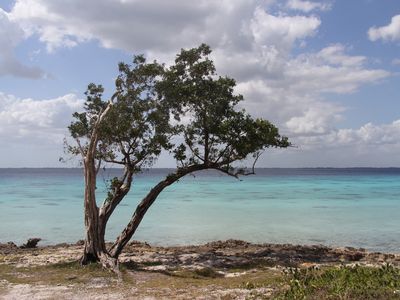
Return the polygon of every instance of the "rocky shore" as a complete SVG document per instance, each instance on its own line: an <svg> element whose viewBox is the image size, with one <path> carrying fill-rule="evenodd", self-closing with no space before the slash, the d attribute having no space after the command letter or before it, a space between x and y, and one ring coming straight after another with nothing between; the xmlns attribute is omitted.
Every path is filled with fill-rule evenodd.
<svg viewBox="0 0 400 300"><path fill-rule="evenodd" d="M14 243L0 244L0 299L179 299L250 299L255 295L262 295L267 298L272 296L280 289L285 288L285 283L281 280L287 270L294 268L315 268L349 266L358 265L372 267L379 267L385 265L400 267L400 254L391 254L368 252L363 249L349 248L331 248L320 245L306 246L283 244L254 244L237 240L213 242L198 246L164 247L155 247L145 243L135 241L129 244L120 258L123 275L122 279L96 266L81 268L77 263L82 251L82 243L39 247L17 247Z"/></svg>

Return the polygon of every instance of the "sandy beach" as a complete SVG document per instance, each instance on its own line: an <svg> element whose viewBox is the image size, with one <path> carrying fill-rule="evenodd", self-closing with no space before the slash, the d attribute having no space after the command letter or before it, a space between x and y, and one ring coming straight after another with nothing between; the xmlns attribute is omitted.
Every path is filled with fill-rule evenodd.
<svg viewBox="0 0 400 300"><path fill-rule="evenodd" d="M327 268L361 267L382 268L389 265L397 269L400 265L400 254L369 253L363 249L347 248L330 248L320 245L310 246L266 244L253 244L238 240L227 240L214 242L198 246L170 247L154 247L146 243L132 241L120 258L121 277L93 265L83 268L76 263L82 252L82 246L80 242L76 244L62 244L31 249L21 249L12 243L0 244L0 299L174 299L266 299L279 297L288 287L287 274L296 268L300 270L317 270ZM393 295L396 296L396 288L393 288Z"/></svg>

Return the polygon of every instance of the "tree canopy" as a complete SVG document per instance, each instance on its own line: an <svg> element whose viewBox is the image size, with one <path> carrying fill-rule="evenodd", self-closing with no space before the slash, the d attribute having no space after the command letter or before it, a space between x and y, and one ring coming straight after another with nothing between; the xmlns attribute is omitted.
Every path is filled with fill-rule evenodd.
<svg viewBox="0 0 400 300"><path fill-rule="evenodd" d="M244 96L235 93L236 81L230 77L218 75L213 62L210 58L211 48L203 43L199 47L187 50L182 49L171 66L167 67L155 61L150 63L141 55L134 56L132 64L120 63L113 96L107 100L103 99L104 88L100 85L90 84L86 92L87 98L83 112L73 113L74 120L69 127L71 137L75 140L75 144L69 144L67 149L71 154L81 156L85 173L85 223L86 231L85 252L81 262L101 260L105 265L114 263L109 257L116 259L137 228L148 209L163 189L189 173L207 169L214 169L235 177L253 174L255 165L262 152L269 147L284 148L290 146L288 138L280 135L277 128L267 120L252 118L245 110L237 108ZM106 249L104 239L107 221L116 207L130 190L133 176L144 167L152 166L163 150L169 151L176 161L176 170L154 186L138 205L130 221L110 249ZM108 195L99 208L96 201L96 172L106 164L123 166L122 176L111 179ZM239 168L237 164L250 158L254 159L251 168Z"/></svg>

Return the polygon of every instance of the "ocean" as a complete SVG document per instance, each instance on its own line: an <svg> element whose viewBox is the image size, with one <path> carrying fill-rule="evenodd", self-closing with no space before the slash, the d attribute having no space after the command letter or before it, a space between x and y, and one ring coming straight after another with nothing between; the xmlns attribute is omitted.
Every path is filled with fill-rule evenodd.
<svg viewBox="0 0 400 300"><path fill-rule="evenodd" d="M307 169L258 169L256 175L243 177L241 181L214 171L207 171L188 176L164 190L146 215L133 239L156 245L176 245L199 244L215 240L238 239L260 243L322 244L337 247L344 246L361 247L371 251L400 252L400 168L379 169L359 168L349 169L311 168ZM0 243L11 241L20 244L32 237L42 237L41 244L72 243L83 238L83 173L81 169L28 169L0 169ZM112 241L127 223L140 199L160 180L172 170L166 169L150 169L136 176L130 193L123 201L109 221L106 239ZM107 179L119 175L120 169L111 169L100 172L97 190L99 203L103 202L106 192L105 184Z"/></svg>

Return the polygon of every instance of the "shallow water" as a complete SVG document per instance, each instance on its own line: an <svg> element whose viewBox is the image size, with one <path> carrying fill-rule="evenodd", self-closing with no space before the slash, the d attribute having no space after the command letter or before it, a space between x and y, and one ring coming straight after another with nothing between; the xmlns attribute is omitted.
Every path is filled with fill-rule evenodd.
<svg viewBox="0 0 400 300"><path fill-rule="evenodd" d="M213 240L233 238L256 242L314 244L363 247L371 250L400 252L400 169L259 169L256 176L244 177L242 181L213 172L204 172L183 179L163 192L147 213L134 238L147 241L152 244L167 245L198 244ZM29 237L42 237L44 245L62 242L74 242L83 238L83 178L81 169L0 169L0 242L13 241L19 243L25 242ZM137 177L130 194L117 209L107 228L107 239L112 240L128 221L136 205L158 180L162 179L171 170L159 169L145 172ZM99 203L105 198L105 179L118 175L119 170L105 170L99 177L97 190Z"/></svg>

